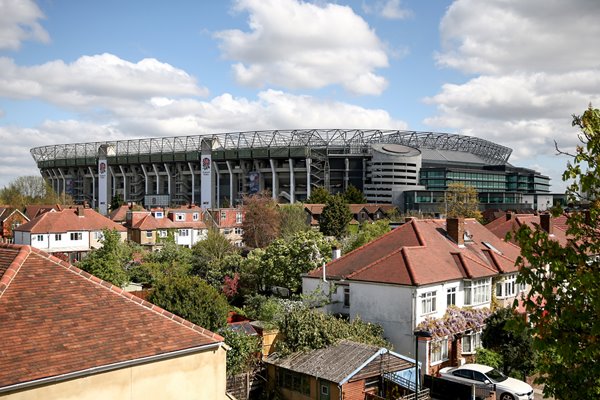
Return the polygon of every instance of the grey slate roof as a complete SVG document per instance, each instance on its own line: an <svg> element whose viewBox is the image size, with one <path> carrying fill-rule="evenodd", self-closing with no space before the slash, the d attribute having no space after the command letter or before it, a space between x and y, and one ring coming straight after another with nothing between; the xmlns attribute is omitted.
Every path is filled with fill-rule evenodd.
<svg viewBox="0 0 600 400"><path fill-rule="evenodd" d="M300 352L292 354L286 357L280 358L276 353L269 356L266 362L275 366L297 372L327 380L341 385L348 378L361 367L381 352L387 352L386 349L375 346L344 340L335 345L330 346L326 348L314 350L304 353Z"/></svg>

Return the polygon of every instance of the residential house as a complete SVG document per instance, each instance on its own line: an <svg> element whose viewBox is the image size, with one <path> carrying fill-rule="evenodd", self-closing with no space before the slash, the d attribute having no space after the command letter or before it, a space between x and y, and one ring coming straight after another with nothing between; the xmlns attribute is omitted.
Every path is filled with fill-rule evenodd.
<svg viewBox="0 0 600 400"><path fill-rule="evenodd" d="M384 329L384 334L400 353L414 356L415 340L413 333L423 321L436 320L444 325L444 317L449 309L460 308L489 309L492 305L494 285L498 284L507 288L499 299L507 303L512 302L519 293L526 289L515 284L517 272L515 261L519 254L519 247L501 240L474 219L455 218L446 220L425 220L409 219L406 223L364 246L306 274L303 278L303 293L309 293L317 291L329 296L331 301L323 310L331 313L342 314L380 324ZM449 365L458 363L466 356L471 355L480 344L480 332L483 326L481 321L462 332L454 332L452 327L441 332L452 332L451 335L434 336L434 341L424 342L425 348L420 353L428 368L434 366L430 371Z"/></svg>
<svg viewBox="0 0 600 400"><path fill-rule="evenodd" d="M133 400L174 399L226 399L226 347L222 337L166 311L34 247L21 245L0 244L0 355L0 397L7 400L38 399L50 400L67 399L92 400L98 399Z"/></svg>
<svg viewBox="0 0 600 400"><path fill-rule="evenodd" d="M12 241L13 235L13 229L29 221L29 218L19 210L15 208L8 206L0 206L0 240Z"/></svg>
<svg viewBox="0 0 600 400"><path fill-rule="evenodd" d="M206 219L208 225L211 225L218 229L220 233L224 235L231 243L238 247L242 247L244 245L243 240L243 231L244 211L240 208L219 208L217 209L211 209L207 210Z"/></svg>
<svg viewBox="0 0 600 400"><path fill-rule="evenodd" d="M114 222L89 208L78 207L65 209L58 211L51 210L40 215L28 222L14 229L14 243L28 245L56 255L60 254L72 261L79 260L93 249L102 247L103 229L115 230L120 233L122 241L127 238L127 229L121 225Z"/></svg>
<svg viewBox="0 0 600 400"><path fill-rule="evenodd" d="M35 218L44 213L51 211L60 211L64 208L59 204L49 205L41 205L35 204L33 205L27 205L24 210L24 214L31 220Z"/></svg>
<svg viewBox="0 0 600 400"><path fill-rule="evenodd" d="M563 215L556 217L552 217L549 213L537 214L516 214L511 212L507 212L484 226L501 239L505 239L508 233L516 233L522 225L527 225L534 231L537 225L563 246L567 245L567 217ZM514 236L510 241L514 242Z"/></svg>
<svg viewBox="0 0 600 400"><path fill-rule="evenodd" d="M127 212L133 210L133 209L130 205L126 204L125 204L113 210L108 214L108 218L112 220L114 222L119 223L123 225L127 222Z"/></svg>
<svg viewBox="0 0 600 400"><path fill-rule="evenodd" d="M268 375L268 385L272 391L275 387L283 400L304 399L327 400L331 399L360 400L367 399L369 395L378 396L395 393L395 398L414 391L414 361L384 348L345 340L335 345L320 349L296 353L283 357L276 353L271 354L265 361Z"/></svg>
<svg viewBox="0 0 600 400"><path fill-rule="evenodd" d="M154 250L160 248L165 240L167 240L170 236L174 238L175 232L177 228L173 222L164 216L164 211L161 209L150 211L133 211L131 210L127 211L124 225L127 229L128 233L128 239L144 246L147 246Z"/></svg>
<svg viewBox="0 0 600 400"><path fill-rule="evenodd" d="M373 222L387 217L387 213L396 208L396 206L389 204L349 204L348 206L352 214L353 218L350 224L357 226L365 222ZM309 225L315 229L319 229L319 220L325 206L325 204L304 204L304 208L307 214Z"/></svg>
<svg viewBox="0 0 600 400"><path fill-rule="evenodd" d="M202 240L206 239L208 232L208 228L203 219L203 210L197 206L188 206L168 210L167 215L175 228L175 242L179 245L189 247L191 248L194 244Z"/></svg>

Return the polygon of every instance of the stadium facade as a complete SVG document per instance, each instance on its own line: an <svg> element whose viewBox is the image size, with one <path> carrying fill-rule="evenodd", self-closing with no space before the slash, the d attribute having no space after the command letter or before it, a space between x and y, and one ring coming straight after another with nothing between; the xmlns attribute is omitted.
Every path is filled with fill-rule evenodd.
<svg viewBox="0 0 600 400"><path fill-rule="evenodd" d="M42 175L57 192L71 195L77 203L86 202L103 210L112 197L119 195L125 200L151 206L198 204L206 209L234 204L244 195L267 189L281 202L305 201L314 187L324 187L334 193L344 191L350 184L362 190L370 203L394 203L404 210L439 212L444 201L444 193L450 183L461 182L476 187L483 208L515 209L526 208L543 209L551 200L549 178L533 170L512 166L508 162L512 149L480 138L455 134L389 130L286 130L260 131L53 145L34 148L30 150Z"/></svg>

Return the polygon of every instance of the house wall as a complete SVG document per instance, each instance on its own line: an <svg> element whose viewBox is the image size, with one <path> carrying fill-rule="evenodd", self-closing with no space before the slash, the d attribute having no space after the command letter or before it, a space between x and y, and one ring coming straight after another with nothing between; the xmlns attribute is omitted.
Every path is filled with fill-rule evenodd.
<svg viewBox="0 0 600 400"><path fill-rule="evenodd" d="M225 360L226 352L222 346L214 350L136 366L70 380L3 395L0 398L8 400L87 400L121 399L134 400L172 399L185 400L226 399L226 364Z"/></svg>
<svg viewBox="0 0 600 400"><path fill-rule="evenodd" d="M17 231L13 231L14 235L13 242L16 244L31 245L31 235L29 232ZM46 242L45 247L37 247L42 249L46 247L47 247L47 236L46 234L44 239ZM41 243L40 246L44 246L44 243Z"/></svg>
<svg viewBox="0 0 600 400"><path fill-rule="evenodd" d="M351 382L347 383L342 386L342 398L345 400L365 400L364 388L365 390L365 380L358 380ZM335 397L331 399L336 399Z"/></svg>

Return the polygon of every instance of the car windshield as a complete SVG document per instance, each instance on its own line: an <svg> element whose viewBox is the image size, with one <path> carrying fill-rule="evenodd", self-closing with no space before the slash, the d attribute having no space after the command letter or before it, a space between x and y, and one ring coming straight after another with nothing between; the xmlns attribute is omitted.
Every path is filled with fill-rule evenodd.
<svg viewBox="0 0 600 400"><path fill-rule="evenodd" d="M496 383L501 382L509 378L496 369L492 369L486 373L487 377L493 382Z"/></svg>

